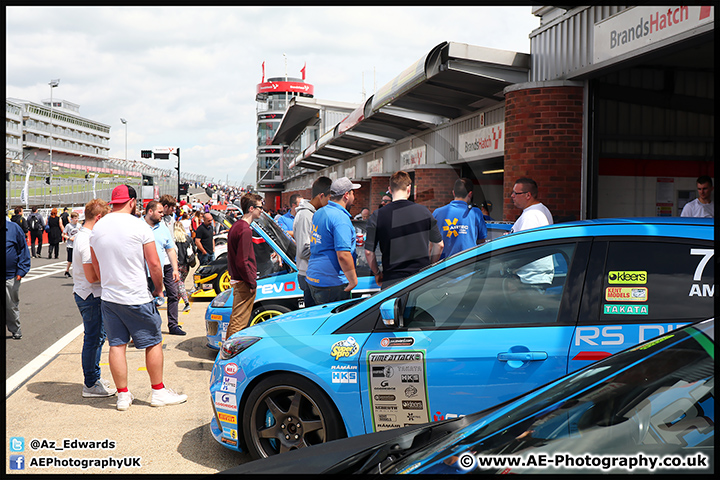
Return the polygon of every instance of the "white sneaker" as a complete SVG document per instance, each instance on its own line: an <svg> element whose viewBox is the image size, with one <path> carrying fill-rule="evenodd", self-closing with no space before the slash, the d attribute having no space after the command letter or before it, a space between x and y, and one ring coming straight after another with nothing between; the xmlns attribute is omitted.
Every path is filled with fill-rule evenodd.
<svg viewBox="0 0 720 480"><path fill-rule="evenodd" d="M111 388L109 382L103 379L99 379L93 386L88 388L84 384L83 387L82 396L86 398L97 397L109 397L114 395L117 393L117 389Z"/></svg>
<svg viewBox="0 0 720 480"><path fill-rule="evenodd" d="M187 395L183 394L178 394L171 389L167 388L152 391L151 406L156 407L171 405L175 405L183 403L187 401Z"/></svg>
<svg viewBox="0 0 720 480"><path fill-rule="evenodd" d="M134 396L129 392L118 392L117 407L118 410L123 411L128 410L131 405L133 400L134 400Z"/></svg>

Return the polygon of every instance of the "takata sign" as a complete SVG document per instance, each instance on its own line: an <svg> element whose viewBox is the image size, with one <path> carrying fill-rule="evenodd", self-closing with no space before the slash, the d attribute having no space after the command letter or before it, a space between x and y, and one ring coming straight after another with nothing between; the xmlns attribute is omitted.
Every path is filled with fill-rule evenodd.
<svg viewBox="0 0 720 480"><path fill-rule="evenodd" d="M598 63L661 41L691 30L706 24L714 23L714 6L634 6L596 24L594 28L594 62Z"/></svg>
<svg viewBox="0 0 720 480"><path fill-rule="evenodd" d="M266 94L271 93L283 93L287 92L292 93L302 93L310 95L314 95L314 86L303 82L281 81L276 82L265 82L257 85L257 94L264 93Z"/></svg>

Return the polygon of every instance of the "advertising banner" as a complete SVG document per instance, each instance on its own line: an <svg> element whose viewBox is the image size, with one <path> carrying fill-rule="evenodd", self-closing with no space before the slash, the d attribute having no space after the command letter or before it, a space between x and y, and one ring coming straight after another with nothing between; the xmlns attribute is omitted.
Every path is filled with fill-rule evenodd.
<svg viewBox="0 0 720 480"><path fill-rule="evenodd" d="M594 27L593 59L595 63L601 62L638 49L691 30L702 25L714 22L714 6L636 6L623 11L598 23Z"/></svg>
<svg viewBox="0 0 720 480"><path fill-rule="evenodd" d="M459 159L465 161L469 161L504 155L504 122L462 134L458 136L458 151Z"/></svg>

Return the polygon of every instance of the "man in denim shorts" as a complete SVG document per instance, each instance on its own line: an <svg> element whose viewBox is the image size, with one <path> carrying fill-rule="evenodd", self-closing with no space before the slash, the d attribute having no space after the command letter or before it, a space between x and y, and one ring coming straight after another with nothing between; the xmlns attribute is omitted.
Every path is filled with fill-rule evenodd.
<svg viewBox="0 0 720 480"><path fill-rule="evenodd" d="M109 358L110 369L118 392L117 410L127 410L135 397L129 392L126 353L126 347L132 337L136 349L145 349L145 361L152 388L151 406L179 405L187 400L187 395L176 393L163 385L163 361L161 326L162 322L153 298L162 296L162 269L155 245L154 236L148 224L144 220L134 216L137 202L136 192L130 185L119 185L113 191L110 203L114 210L96 222L91 234L90 243L93 267L100 278L102 287L101 304L103 321L110 347ZM146 262L155 286L155 291L151 293L147 288Z"/></svg>

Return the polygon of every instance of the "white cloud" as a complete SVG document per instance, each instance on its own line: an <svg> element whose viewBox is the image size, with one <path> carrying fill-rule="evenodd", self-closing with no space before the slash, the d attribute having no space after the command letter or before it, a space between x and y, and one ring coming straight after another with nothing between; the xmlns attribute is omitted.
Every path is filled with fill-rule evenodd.
<svg viewBox="0 0 720 480"><path fill-rule="evenodd" d="M379 89L440 42L453 41L529 53L529 33L540 24L529 7L75 7L6 7L6 95L37 102L49 96L49 79L62 79L52 95L80 104L83 115L111 126L110 156L125 157L125 127L119 117L128 119L128 157L139 160L139 150L159 146L176 146L182 149L182 170L240 183L256 159L255 90L262 77L261 64L265 61L265 78L283 76L286 68L289 76L300 77L302 65L307 64L307 81L315 86L315 97L359 104L364 81L367 97L373 94L373 81Z"/></svg>

